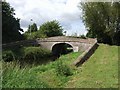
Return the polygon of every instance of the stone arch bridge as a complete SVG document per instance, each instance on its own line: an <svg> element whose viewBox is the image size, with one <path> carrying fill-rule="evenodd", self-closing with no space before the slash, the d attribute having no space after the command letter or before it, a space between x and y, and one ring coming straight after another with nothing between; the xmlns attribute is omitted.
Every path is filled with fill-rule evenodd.
<svg viewBox="0 0 120 90"><path fill-rule="evenodd" d="M37 42L41 47L49 49L51 51L52 51L54 46L56 45L61 46L61 44L66 44L70 45L73 49L74 52L83 51L89 48L92 44L97 43L97 40L95 39L84 39L72 37L60 36L58 37L53 37L41 39L37 39Z"/></svg>
<svg viewBox="0 0 120 90"><path fill-rule="evenodd" d="M73 64L77 66L81 65L81 64L89 58L94 52L97 48L98 46L97 41L98 40L89 38L85 39L77 38L73 37L63 36L55 36L57 37L43 38L45 39L41 38L33 40L27 40L14 42L6 44L2 44L2 48L3 50L5 49L18 47L29 46L39 46L50 50L50 52L51 50L53 54L57 52L59 54L60 54L59 52L61 48L64 44L66 44L72 47L73 51L76 52L80 51L84 52L83 54L79 56Z"/></svg>
<svg viewBox="0 0 120 90"><path fill-rule="evenodd" d="M44 38L40 38L33 40L26 40L14 42L6 44L3 44L2 47L3 49L10 48L17 46L29 46L31 45L36 46L36 45L47 49L51 51L53 50L53 47L57 45L58 47L58 48L62 46L63 44L67 44L71 46L72 47L74 52L83 51L85 51L86 50L94 44L98 42L97 41L96 39L86 38L88 39L83 39L74 37L64 36L55 36L57 37Z"/></svg>

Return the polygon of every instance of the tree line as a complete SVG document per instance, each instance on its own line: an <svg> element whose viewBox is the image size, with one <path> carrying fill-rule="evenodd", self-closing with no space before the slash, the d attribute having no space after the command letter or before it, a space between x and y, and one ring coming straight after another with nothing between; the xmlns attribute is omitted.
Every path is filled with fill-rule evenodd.
<svg viewBox="0 0 120 90"><path fill-rule="evenodd" d="M33 24L28 26L28 30L24 33L24 35L26 38L27 39L31 39L42 38L49 37L58 36L62 36L63 34L63 29L59 22L55 20L51 21L49 21L42 24L39 28L38 30L37 25L38 24L34 23Z"/></svg>
<svg viewBox="0 0 120 90"><path fill-rule="evenodd" d="M104 43L112 45L120 45L120 8L120 2L88 2L86 3L81 3L79 4L79 8L82 9L82 19L85 25L88 32L86 36L86 37L93 38L97 38L98 42L100 43ZM10 4L4 1L2 1L2 41L3 43L7 43L20 40L29 39L41 38L55 36L59 36L63 35L63 29L59 22L55 20L51 21L49 21L41 25L38 30L36 23L32 23L34 24L28 26L28 30L23 34L22 34L19 32L24 30L20 28L20 19L14 17L15 13L14 10L15 12L14 8L11 7Z"/></svg>
<svg viewBox="0 0 120 90"><path fill-rule="evenodd" d="M8 2L2 1L2 43L6 43L22 40L29 39L42 38L47 37L58 36L62 36L63 34L63 29L59 22L55 20L46 22L47 23L42 24L39 28L38 30L37 27L36 23L34 23L31 25L29 25L28 30L23 34L20 33L21 30L23 33L23 29L21 29L20 24L20 20L19 18L15 18L15 14L14 10L15 12L14 8L12 8Z"/></svg>
<svg viewBox="0 0 120 90"><path fill-rule="evenodd" d="M120 45L120 2L89 2L85 3L80 3L79 8L82 9L82 15L83 13L82 19L86 27L88 32L86 36L92 38L97 38L98 42L103 43L105 43L113 45Z"/></svg>

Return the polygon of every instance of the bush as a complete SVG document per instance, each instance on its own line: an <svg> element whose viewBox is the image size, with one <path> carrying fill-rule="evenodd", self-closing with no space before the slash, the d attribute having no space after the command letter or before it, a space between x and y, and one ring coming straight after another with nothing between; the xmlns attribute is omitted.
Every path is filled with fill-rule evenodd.
<svg viewBox="0 0 120 90"><path fill-rule="evenodd" d="M45 58L50 56L51 55L50 51L43 48L37 47L28 47L24 48L24 55L23 59L26 60L38 61L39 60L42 58Z"/></svg>
<svg viewBox="0 0 120 90"><path fill-rule="evenodd" d="M27 39L34 39L41 38L45 38L47 36L43 34L42 34L38 31L34 32L31 32L31 34L27 32L24 34L24 37Z"/></svg>
<svg viewBox="0 0 120 90"><path fill-rule="evenodd" d="M72 73L70 69L67 65L63 64L62 61L58 61L55 67L56 73L57 75L68 76L72 75Z"/></svg>
<svg viewBox="0 0 120 90"><path fill-rule="evenodd" d="M86 39L88 38L84 35L80 35L80 36L82 39Z"/></svg>
<svg viewBox="0 0 120 90"><path fill-rule="evenodd" d="M36 39L37 38L36 33L37 32L31 32L31 34L29 33L25 33L24 36L26 39Z"/></svg>
<svg viewBox="0 0 120 90"><path fill-rule="evenodd" d="M2 59L6 62L9 62L14 60L14 55L12 51L10 50L8 51L3 51L2 55Z"/></svg>

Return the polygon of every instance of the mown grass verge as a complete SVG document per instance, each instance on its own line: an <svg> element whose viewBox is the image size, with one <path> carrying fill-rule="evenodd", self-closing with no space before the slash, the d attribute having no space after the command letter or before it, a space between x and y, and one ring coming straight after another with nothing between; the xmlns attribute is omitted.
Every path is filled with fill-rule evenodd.
<svg viewBox="0 0 120 90"><path fill-rule="evenodd" d="M117 88L118 86L118 46L111 46L103 44L100 44L100 45L96 51L95 52L90 59L89 59L80 67L78 67L78 73L71 78L68 83L67 82L65 87L74 88L74 87L85 88Z"/></svg>

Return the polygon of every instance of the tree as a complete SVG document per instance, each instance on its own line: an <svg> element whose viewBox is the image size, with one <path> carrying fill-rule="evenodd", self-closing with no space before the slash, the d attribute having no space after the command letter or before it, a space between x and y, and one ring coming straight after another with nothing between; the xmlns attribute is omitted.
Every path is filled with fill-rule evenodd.
<svg viewBox="0 0 120 90"><path fill-rule="evenodd" d="M117 44L117 45L119 44L119 40L116 38L120 38L120 34L118 36L118 33L120 33L120 3L119 2L115 2L111 3L105 2L93 2L95 3L91 2L92 3L88 2L90 3L81 3L81 4L80 8L81 7L83 12L83 16L82 18L88 31L87 35L88 37L97 38L98 42L106 43L111 44Z"/></svg>
<svg viewBox="0 0 120 90"><path fill-rule="evenodd" d="M32 23L34 24L28 26L28 32L36 32L37 31L37 27L36 23Z"/></svg>
<svg viewBox="0 0 120 90"><path fill-rule="evenodd" d="M62 33L63 29L62 26L60 26L59 22L55 20L51 21L49 21L45 23L40 26L39 31L41 33L44 35L48 36L46 37L58 36L62 36L64 34Z"/></svg>
<svg viewBox="0 0 120 90"><path fill-rule="evenodd" d="M19 24L20 19L14 17L15 13L14 14L14 10L10 5L10 4L4 1L2 1L2 41L3 43L7 43L15 41L24 39L22 35L19 31L23 31L24 30L20 28L20 22Z"/></svg>

